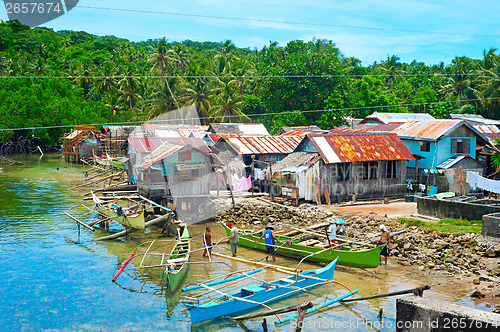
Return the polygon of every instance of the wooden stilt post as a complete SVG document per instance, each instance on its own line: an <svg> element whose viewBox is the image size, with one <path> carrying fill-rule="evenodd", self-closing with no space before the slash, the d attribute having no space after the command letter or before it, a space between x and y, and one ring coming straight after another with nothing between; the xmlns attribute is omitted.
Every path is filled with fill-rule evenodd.
<svg viewBox="0 0 500 332"><path fill-rule="evenodd" d="M302 322L306 314L308 309L313 307L313 303L309 302L304 305L298 307L297 310L297 316L295 332L300 332L302 328Z"/></svg>
<svg viewBox="0 0 500 332"><path fill-rule="evenodd" d="M267 322L266 318L264 318L262 324L263 330L264 332L268 332Z"/></svg>

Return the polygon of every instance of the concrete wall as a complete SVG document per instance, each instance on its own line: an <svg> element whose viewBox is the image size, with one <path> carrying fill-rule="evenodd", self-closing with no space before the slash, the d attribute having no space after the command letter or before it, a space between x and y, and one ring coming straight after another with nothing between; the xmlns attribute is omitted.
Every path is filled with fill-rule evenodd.
<svg viewBox="0 0 500 332"><path fill-rule="evenodd" d="M493 313L473 308L461 306L440 301L417 297L412 295L412 296L397 299L396 304L396 331L400 332L429 331L450 331L454 332L463 331L500 331L500 314Z"/></svg>
<svg viewBox="0 0 500 332"><path fill-rule="evenodd" d="M448 200L440 200L434 197L418 197L417 204L418 213L421 214L441 218L474 220L482 220L483 215L500 212L500 201L494 200L478 200L473 203L463 202L455 202ZM495 203L498 205L486 204L487 202ZM478 204L483 203L485 204Z"/></svg>
<svg viewBox="0 0 500 332"><path fill-rule="evenodd" d="M495 214L484 215L482 219L482 226L481 235L486 236L496 237L500 237L500 213L493 213Z"/></svg>

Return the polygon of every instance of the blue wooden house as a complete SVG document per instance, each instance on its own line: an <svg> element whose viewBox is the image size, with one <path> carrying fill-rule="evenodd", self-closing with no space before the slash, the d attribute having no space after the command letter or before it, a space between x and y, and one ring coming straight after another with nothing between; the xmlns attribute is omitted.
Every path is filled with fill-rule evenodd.
<svg viewBox="0 0 500 332"><path fill-rule="evenodd" d="M478 160L479 156L476 147L489 144L489 139L483 134L466 121L460 120L415 120L407 122L391 131L397 134L414 156L415 160L408 161L407 167L431 170L435 170L437 166L458 155L468 155L473 159Z"/></svg>

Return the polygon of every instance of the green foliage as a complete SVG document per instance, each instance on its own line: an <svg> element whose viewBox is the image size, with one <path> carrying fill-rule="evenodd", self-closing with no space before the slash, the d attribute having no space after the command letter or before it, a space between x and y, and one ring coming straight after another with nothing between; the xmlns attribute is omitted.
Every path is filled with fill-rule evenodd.
<svg viewBox="0 0 500 332"><path fill-rule="evenodd" d="M272 133L280 132L282 126L317 125L325 129L339 126L346 116L360 118L375 112L410 112L429 113L437 118L443 118L452 112L477 113L489 118L500 118L500 58L495 49L485 50L483 59L455 58L450 65L441 64L429 66L417 61L403 64L395 54L382 61L365 67L354 57L345 58L332 41L324 40L303 41L297 40L280 47L275 41L259 51L236 47L230 40L219 42L198 42L194 41L170 42L164 38L135 43L112 36L99 37L82 31L58 31L41 27L31 29L16 22L0 22L0 75L9 78L0 80L0 128L49 127L94 123L141 121L185 105L196 105L202 123L222 121L250 121L263 122ZM38 130L34 133L48 144L55 144L67 128ZM0 131L0 140L13 139L27 136L28 131ZM493 163L500 166L500 157L493 156Z"/></svg>
<svg viewBox="0 0 500 332"><path fill-rule="evenodd" d="M417 226L426 228L437 232L444 233L454 233L459 234L472 233L481 234L482 221L469 221L461 219L442 219L438 222L430 222L409 218L398 218L398 221L405 224L409 226Z"/></svg>
<svg viewBox="0 0 500 332"><path fill-rule="evenodd" d="M341 96L338 91L334 91L325 101L325 112L321 113L321 118L318 122L322 129L330 129L334 127L342 126L345 116L347 115L344 109L346 105L345 97Z"/></svg>
<svg viewBox="0 0 500 332"><path fill-rule="evenodd" d="M409 226L420 226L425 224L421 221L421 220L409 218L398 218L398 221L401 223L403 223Z"/></svg>

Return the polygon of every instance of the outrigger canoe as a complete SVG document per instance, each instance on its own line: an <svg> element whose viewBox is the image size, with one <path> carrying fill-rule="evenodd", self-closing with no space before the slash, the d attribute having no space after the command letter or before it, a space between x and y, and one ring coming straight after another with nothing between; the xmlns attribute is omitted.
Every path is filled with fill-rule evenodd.
<svg viewBox="0 0 500 332"><path fill-rule="evenodd" d="M349 247L343 247L336 249L326 250L317 247L301 245L299 244L302 240L284 236L276 235L276 237L280 242L276 244L276 254L299 259L309 256L306 260L325 263L329 263L334 259L338 257L338 264L346 266L366 268L373 268L378 267L380 253L385 246L380 246L368 249L363 249L353 250ZM239 237L238 244L242 246L264 251L266 251L266 247L264 243L264 239L256 243L262 233L256 233L247 230L243 232L239 229ZM221 224L224 228L228 237L230 236L230 229L222 221Z"/></svg>
<svg viewBox="0 0 500 332"><path fill-rule="evenodd" d="M145 229L145 221L144 214L145 210L141 208L141 204L135 202L131 202L128 205L124 204L117 204L117 202L110 202L99 199L93 192L92 197L96 206L97 211L129 228L141 229Z"/></svg>
<svg viewBox="0 0 500 332"><path fill-rule="evenodd" d="M175 245L170 254L169 258L166 263L166 267L163 273L162 278L166 278L167 282L167 285L172 292L176 290L180 284L186 273L188 269L189 265L185 263L189 262L190 252L190 235L188 229L186 225L182 225L179 233L179 237Z"/></svg>
<svg viewBox="0 0 500 332"><path fill-rule="evenodd" d="M189 310L191 317L191 322L194 323L222 316L231 316L238 312L263 306L267 308L267 305L272 302L277 301L323 283L329 282L333 277L337 260L335 259L326 266L322 268L308 271L282 279L267 283L267 281L257 286L251 285L242 288L237 293L224 295L202 304L183 303Z"/></svg>

